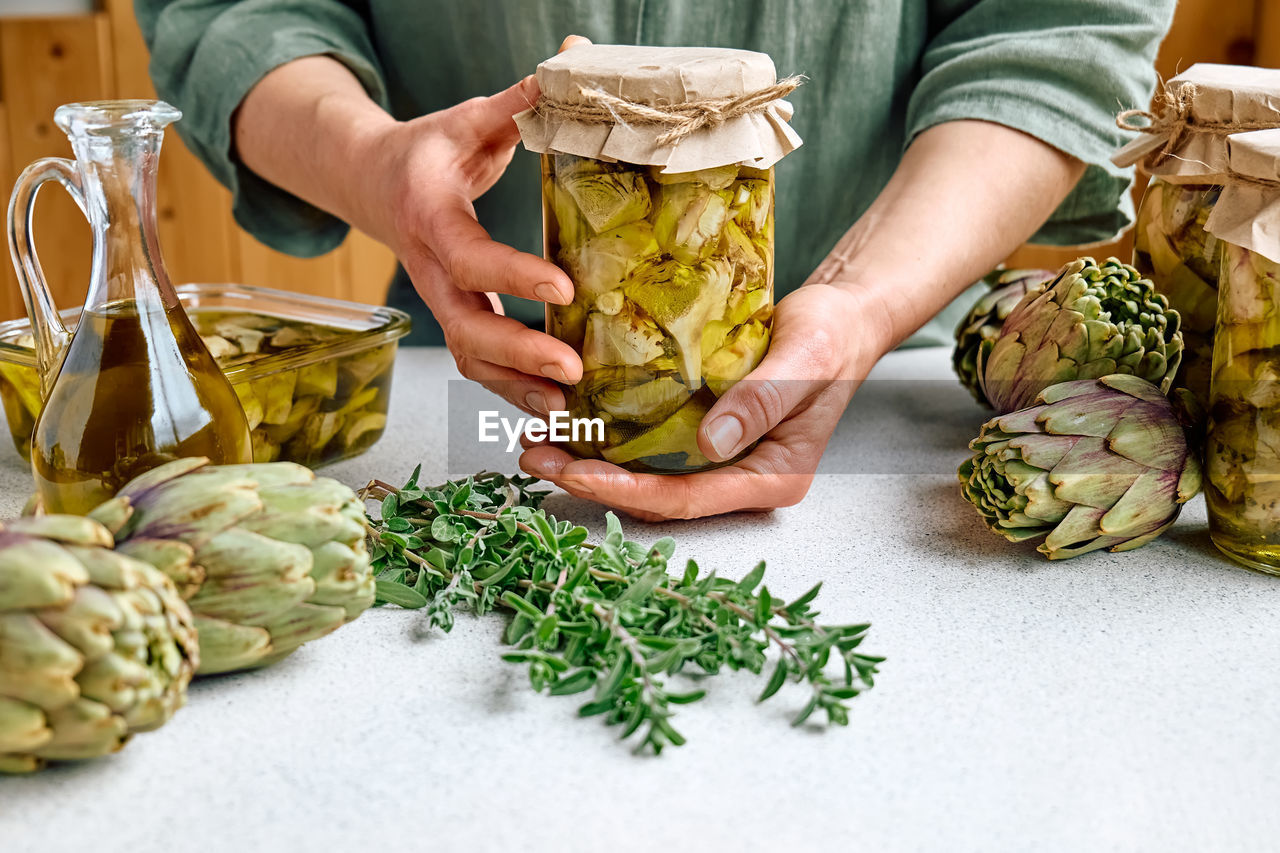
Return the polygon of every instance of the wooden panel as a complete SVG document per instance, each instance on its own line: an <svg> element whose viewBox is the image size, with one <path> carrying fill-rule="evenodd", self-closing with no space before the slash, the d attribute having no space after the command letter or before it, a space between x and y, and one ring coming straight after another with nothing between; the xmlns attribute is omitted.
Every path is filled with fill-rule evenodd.
<svg viewBox="0 0 1280 853"><path fill-rule="evenodd" d="M1265 67L1280 67L1280 4L1272 0L1257 0L1257 7L1255 33L1255 63Z"/></svg>
<svg viewBox="0 0 1280 853"><path fill-rule="evenodd" d="M66 138L51 120L57 106L70 102L111 97L114 89L110 74L110 47L104 15L42 19L16 19L0 21L0 91L4 92L6 122L4 126L12 166L6 188L11 188L13 177L30 162L45 156L71 156ZM90 270L90 234L87 222L66 193L55 186L40 194L34 229L43 267L58 305L64 307L82 304ZM8 290L17 287L9 269Z"/></svg>
<svg viewBox="0 0 1280 853"><path fill-rule="evenodd" d="M343 297L346 268L343 248L317 258L296 258L272 250L260 243L247 232L239 231L237 238L240 263L240 279L242 283L331 297Z"/></svg>
<svg viewBox="0 0 1280 853"><path fill-rule="evenodd" d="M353 231L344 244L349 266L346 284L346 293L341 297L357 301L379 304L385 303L391 279L396 267L396 260L393 254L386 246L361 232Z"/></svg>
<svg viewBox="0 0 1280 853"><path fill-rule="evenodd" d="M1162 79L1167 79L1198 62L1249 64L1254 62L1255 3L1257 15L1271 18L1275 45L1271 63L1258 59L1263 65L1280 65L1280 33L1273 30L1280 29L1280 0L1182 0L1178 4L1173 25L1158 54L1156 68ZM1025 245L1006 261L1010 267L1056 268L1085 253L1098 258L1114 256L1128 263L1132 256L1132 230L1116 241L1087 247L1057 247ZM1133 192L1135 210L1146 184L1146 177L1139 173Z"/></svg>
<svg viewBox="0 0 1280 853"><path fill-rule="evenodd" d="M111 97L156 97L147 70L148 56L129 0L104 0L103 13L89 16L0 20L0 186L7 192L21 167L43 156L71 156L65 138L52 122L53 110L62 103ZM269 250L235 225L230 212L230 197L174 132L168 133L161 160L157 201L160 242L173 281L237 281L368 302L382 303L395 262L389 250L364 235L353 234L341 248L319 259L297 259ZM78 209L59 188L41 194L35 228L45 270L61 306L81 303L89 272L89 229ZM0 320L22 315L24 311L10 263L2 262Z"/></svg>
<svg viewBox="0 0 1280 853"><path fill-rule="evenodd" d="M0 320L9 319L23 315L24 307L18 288L16 277L9 259L9 251L0 249L0 264ZM6 129L8 125L7 106L0 100L0 186L5 194L1 197L7 206L7 192L13 185L16 176L11 157Z"/></svg>
<svg viewBox="0 0 1280 853"><path fill-rule="evenodd" d="M175 283L192 281L233 282L239 278L239 266L234 223L229 215L230 195L189 150L174 130L167 132L161 158L157 192L158 235L167 270ZM149 56L129 0L108 0L105 4L115 50L114 80L121 97L154 98L156 94L147 70Z"/></svg>

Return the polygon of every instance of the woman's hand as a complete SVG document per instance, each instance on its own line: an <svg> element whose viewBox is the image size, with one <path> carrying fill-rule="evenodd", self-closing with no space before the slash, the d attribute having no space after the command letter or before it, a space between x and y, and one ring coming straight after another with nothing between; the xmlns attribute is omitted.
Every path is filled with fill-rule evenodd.
<svg viewBox="0 0 1280 853"><path fill-rule="evenodd" d="M442 328L460 371L528 411L541 414L564 407L564 395L556 382L573 383L581 378L581 360L570 346L502 315L496 294L503 293L564 305L572 300L573 285L564 272L547 261L496 242L477 222L472 201L491 188L509 164L520 135L511 116L529 107L539 96L532 76L492 97L481 97L405 122L397 122L371 100L347 67L327 56L310 56L287 63L270 72L249 93L235 116L235 138L239 159L265 179L342 218L393 248Z"/></svg>
<svg viewBox="0 0 1280 853"><path fill-rule="evenodd" d="M772 345L758 368L726 392L705 417L698 432L699 449L713 462L731 459L753 442L764 437L749 455L727 467L683 475L635 474L603 461L576 459L560 448L545 444L529 447L519 460L522 470L556 484L572 494L616 507L644 520L697 517L741 510L767 510L800 502L808 490L825 447L859 383L881 355L887 337L880 313L869 309L855 293L822 284L808 284L781 300L775 310Z"/></svg>
<svg viewBox="0 0 1280 853"><path fill-rule="evenodd" d="M511 117L537 100L536 82L530 78L493 97L471 99L454 107L394 126L373 146L374 172L381 184L371 187L372 199L381 200L389 214L382 231L440 325L460 371L526 411L542 414L565 407L563 392L555 382L571 384L582 378L581 359L569 345L502 314L498 292L558 304L569 304L575 291L569 277L552 263L494 241L476 220L472 201L491 188L504 171L520 138Z"/></svg>

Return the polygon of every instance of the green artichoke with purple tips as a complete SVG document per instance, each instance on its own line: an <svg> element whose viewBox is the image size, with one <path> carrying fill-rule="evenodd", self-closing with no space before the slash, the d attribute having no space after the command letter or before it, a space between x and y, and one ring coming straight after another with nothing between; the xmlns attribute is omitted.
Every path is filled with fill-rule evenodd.
<svg viewBox="0 0 1280 853"><path fill-rule="evenodd" d="M992 418L969 446L974 455L958 469L964 493L993 531L1014 542L1045 537L1037 549L1051 559L1062 559L1104 548L1114 551L1132 550L1154 539L1170 527L1184 504L1200 490L1202 469L1185 433L1184 418L1158 387L1133 375L1115 374L1096 379L1058 383L1040 392L1034 406Z"/></svg>
<svg viewBox="0 0 1280 853"><path fill-rule="evenodd" d="M982 280L992 289L976 302L956 329L956 344L953 354L953 367L962 384L969 390L980 404L990 407L981 389L978 369L979 349L989 349L999 336L1004 321L1029 291L1038 290L1043 283L1054 276L1053 270L1035 269L1016 269L1012 270L996 270Z"/></svg>
<svg viewBox="0 0 1280 853"><path fill-rule="evenodd" d="M1143 278L1136 269L1113 258L1099 264L1086 256L1068 264L1033 298L1024 299L1013 308L992 346L980 348L978 362L982 391L997 412L1011 412L1031 405L1040 391L1060 382L1096 378L1117 373L1135 375L1150 382L1167 394L1181 361L1184 346L1179 317L1149 279Z"/></svg>

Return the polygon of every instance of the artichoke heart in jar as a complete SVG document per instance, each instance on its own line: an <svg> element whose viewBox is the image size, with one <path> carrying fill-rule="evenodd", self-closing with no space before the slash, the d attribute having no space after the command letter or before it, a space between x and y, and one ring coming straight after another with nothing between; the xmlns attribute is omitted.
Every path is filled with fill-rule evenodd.
<svg viewBox="0 0 1280 853"><path fill-rule="evenodd" d="M778 80L771 60L763 54L736 50L593 45L573 48L538 66L542 97L534 108L516 117L526 147L541 154L545 256L569 275L576 293L571 304L547 306L547 331L580 353L584 377L565 394L572 417L602 420L603 437L570 443L571 451L638 471L677 473L713 466L696 443L699 425L716 400L759 365L769 347L773 310L774 230L774 163L801 143L787 124L791 107L781 99L797 83Z"/></svg>

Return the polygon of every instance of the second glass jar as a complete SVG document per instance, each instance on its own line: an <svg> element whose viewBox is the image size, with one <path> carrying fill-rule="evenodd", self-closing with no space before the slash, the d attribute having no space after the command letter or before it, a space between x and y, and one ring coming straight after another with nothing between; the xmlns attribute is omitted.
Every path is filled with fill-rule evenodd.
<svg viewBox="0 0 1280 853"><path fill-rule="evenodd" d="M1212 398L1205 452L1205 491L1212 539L1217 547L1242 564L1273 574L1280 574L1280 264L1240 246L1224 244L1218 322L1213 363Z"/></svg>
<svg viewBox="0 0 1280 853"><path fill-rule="evenodd" d="M695 441L700 422L719 396L758 365L768 348L773 312L774 224L774 171L732 165L684 173L663 173L660 168L560 154L542 155L545 254L572 278L576 295L571 305L547 307L547 331L576 349L583 359L583 379L566 392L571 417L602 419L603 435L570 443L579 456L603 459L637 472L676 473L714 467Z"/></svg>

